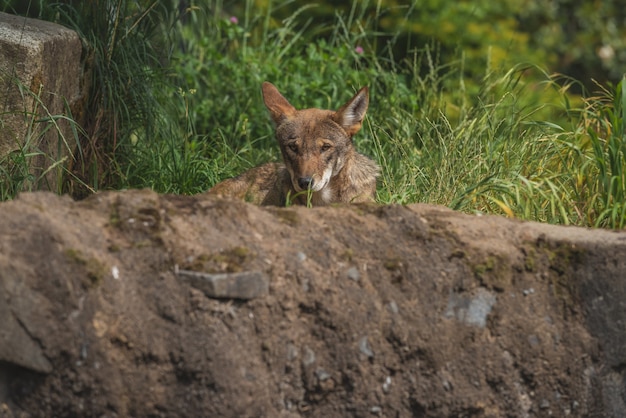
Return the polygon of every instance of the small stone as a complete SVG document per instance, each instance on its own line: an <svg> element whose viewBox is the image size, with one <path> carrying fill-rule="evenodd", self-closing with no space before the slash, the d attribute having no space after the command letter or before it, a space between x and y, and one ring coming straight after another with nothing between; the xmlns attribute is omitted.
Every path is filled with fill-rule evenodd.
<svg viewBox="0 0 626 418"><path fill-rule="evenodd" d="M331 378L331 375L323 369L322 368L318 368L315 373L316 373L316 376L319 381L322 382Z"/></svg>
<svg viewBox="0 0 626 418"><path fill-rule="evenodd" d="M335 389L335 382L332 378L331 374L319 366L315 371L315 375L317 379L317 387L320 391L327 392L331 391Z"/></svg>
<svg viewBox="0 0 626 418"><path fill-rule="evenodd" d="M443 315L447 318L454 318L469 325L485 328L487 323L487 318L497 301L496 295L482 287L472 296L468 296L454 293L450 294L446 311Z"/></svg>
<svg viewBox="0 0 626 418"><path fill-rule="evenodd" d="M315 362L316 361L316 357L314 352L308 347L304 347L304 351L303 358L302 362L305 367L309 366Z"/></svg>
<svg viewBox="0 0 626 418"><path fill-rule="evenodd" d="M540 409L548 409L550 406L550 402L546 399L542 399L542 400L539 405Z"/></svg>
<svg viewBox="0 0 626 418"><path fill-rule="evenodd" d="M306 254L305 254L302 252L298 252L297 251L296 256L297 261L302 262L304 262L307 258Z"/></svg>
<svg viewBox="0 0 626 418"><path fill-rule="evenodd" d="M374 406L370 408L370 412L375 415L381 415L382 411L382 408L379 406Z"/></svg>
<svg viewBox="0 0 626 418"><path fill-rule="evenodd" d="M476 296L472 299L471 299L465 320L466 323L483 328L486 326L486 320L488 315L491 311L496 302L496 298L494 294L482 288L480 288Z"/></svg>
<svg viewBox="0 0 626 418"><path fill-rule="evenodd" d="M290 343L290 344L287 345L287 359L288 361L292 361L298 357L298 350L296 346Z"/></svg>
<svg viewBox="0 0 626 418"><path fill-rule="evenodd" d="M383 391L385 394L389 393L392 381L392 380L390 376L386 376L385 380L382 386Z"/></svg>
<svg viewBox="0 0 626 418"><path fill-rule="evenodd" d="M374 353L371 348L368 341L367 336L364 336L359 342L359 349L361 353L365 355L369 358L373 358L374 357Z"/></svg>
<svg viewBox="0 0 626 418"><path fill-rule="evenodd" d="M399 310L397 303L394 301L390 301L388 305L388 308L390 312L394 314L398 314Z"/></svg>
<svg viewBox="0 0 626 418"><path fill-rule="evenodd" d="M355 281L359 281L360 279L360 274L357 268L356 267L352 267L347 270L347 277L352 280Z"/></svg>
<svg viewBox="0 0 626 418"><path fill-rule="evenodd" d="M532 334L530 335L529 335L527 339L531 347L535 348L536 347L540 345L540 341L537 335Z"/></svg>
<svg viewBox="0 0 626 418"><path fill-rule="evenodd" d="M86 343L84 343L81 345L80 356L82 359L86 359L88 355L88 344Z"/></svg>

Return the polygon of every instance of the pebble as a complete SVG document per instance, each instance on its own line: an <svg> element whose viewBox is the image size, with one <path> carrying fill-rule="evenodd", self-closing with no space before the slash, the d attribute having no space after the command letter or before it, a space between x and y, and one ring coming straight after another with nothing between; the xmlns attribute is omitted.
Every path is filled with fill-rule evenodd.
<svg viewBox="0 0 626 418"><path fill-rule="evenodd" d="M382 413L382 408L379 406L374 406L370 408L370 411L372 414L379 415Z"/></svg>
<svg viewBox="0 0 626 418"><path fill-rule="evenodd" d="M372 358L374 357L374 353L371 348L368 341L367 336L364 337L359 340L359 348L360 352L367 356L368 358Z"/></svg>
<svg viewBox="0 0 626 418"><path fill-rule="evenodd" d="M355 281L359 281L360 279L360 274L357 268L356 267L352 267L347 270L347 277L352 280Z"/></svg>
<svg viewBox="0 0 626 418"><path fill-rule="evenodd" d="M310 365L314 363L316 359L315 353L310 348L305 346L304 349L303 359L302 362L305 367Z"/></svg>
<svg viewBox="0 0 626 418"><path fill-rule="evenodd" d="M386 376L385 381L383 384L382 388L384 393L389 393L392 381L392 380L390 376Z"/></svg>
<svg viewBox="0 0 626 418"><path fill-rule="evenodd" d="M179 269L175 265L175 274L180 277L190 282L190 285L203 292L207 296L213 298L221 298L240 299L247 300L267 295L269 291L269 279L264 273L256 271L236 273L212 274Z"/></svg>
<svg viewBox="0 0 626 418"><path fill-rule="evenodd" d="M331 378L331 375L323 369L322 368L318 368L315 373L319 381L322 382Z"/></svg>
<svg viewBox="0 0 626 418"><path fill-rule="evenodd" d="M298 350L296 346L290 343L287 346L287 357L288 361L292 361L298 357Z"/></svg>
<svg viewBox="0 0 626 418"><path fill-rule="evenodd" d="M388 308L390 312L394 314L398 314L399 310L397 303L394 301L390 301L388 305Z"/></svg>
<svg viewBox="0 0 626 418"><path fill-rule="evenodd" d="M532 348L536 347L540 345L540 341L537 335L532 334L527 337L528 342Z"/></svg>

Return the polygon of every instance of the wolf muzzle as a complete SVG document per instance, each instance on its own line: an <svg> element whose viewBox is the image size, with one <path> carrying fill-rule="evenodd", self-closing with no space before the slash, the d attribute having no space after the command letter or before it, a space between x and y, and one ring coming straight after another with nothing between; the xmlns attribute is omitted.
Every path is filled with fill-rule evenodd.
<svg viewBox="0 0 626 418"><path fill-rule="evenodd" d="M302 177L298 179L298 185L302 191L303 190L312 189L314 185L314 181L312 177Z"/></svg>

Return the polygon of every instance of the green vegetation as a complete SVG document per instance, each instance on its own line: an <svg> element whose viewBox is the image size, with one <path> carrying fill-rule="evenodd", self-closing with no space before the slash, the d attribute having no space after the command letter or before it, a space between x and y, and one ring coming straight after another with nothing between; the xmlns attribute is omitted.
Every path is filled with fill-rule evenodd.
<svg viewBox="0 0 626 418"><path fill-rule="evenodd" d="M543 16L537 9L518 10L515 2L496 10L492 2L481 2L457 15L443 6L445 0L431 1L428 9L383 6L392 1L350 7L322 20L316 13L327 9L323 0L319 9L296 2L248 2L228 9L217 0L201 7L192 2L108 1L94 2L68 2L40 5L37 14L77 29L86 45L86 66L93 85L86 118L76 130L82 147L74 152L82 162L68 171L67 190L78 196L105 188L151 188L160 192L190 194L202 192L220 180L266 161L280 159L271 124L261 98L261 81L272 81L295 106L333 108L347 101L362 85L370 86L370 108L363 128L355 138L357 149L378 161L383 169L378 192L380 203L428 202L446 205L461 211L490 213L551 223L616 228L626 227L626 151L624 124L626 83L608 74L599 93L591 97L578 95L588 84L547 72L560 62L538 46L540 31L560 27L557 17L540 27ZM8 199L24 187L19 181L20 161L9 163L0 161L2 199ZM501 39L488 27L494 19L509 32ZM519 22L528 23L534 33L524 32ZM562 33L543 42L568 38ZM426 11L442 11L429 19Z"/></svg>
<svg viewBox="0 0 626 418"><path fill-rule="evenodd" d="M0 154L0 201L9 200L21 191L29 191L41 188L52 189L59 193L63 192L62 186L63 176L78 184L82 183L67 169L68 159L74 156L75 151L80 155L80 149L74 150L72 144L76 143L79 136L82 132L81 128L72 117L69 107L65 102L65 114L53 115L41 99L41 91L33 92L16 79L9 77L9 82L16 87L24 105L21 109L14 111L3 110L0 114L0 129L10 129L5 127L5 123L11 125L7 121L23 121L25 128L23 136L20 141L15 144L14 148L4 155ZM63 130L58 127L62 124L67 124L72 137L66 137ZM58 159L51 155L56 147L55 155L62 155L61 149L69 156ZM50 184L51 179L55 179L54 184ZM51 145L45 142L52 141Z"/></svg>

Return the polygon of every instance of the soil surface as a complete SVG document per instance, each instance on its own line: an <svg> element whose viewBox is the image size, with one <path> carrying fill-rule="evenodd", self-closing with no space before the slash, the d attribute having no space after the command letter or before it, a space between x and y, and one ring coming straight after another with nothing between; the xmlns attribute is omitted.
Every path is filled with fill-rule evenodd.
<svg viewBox="0 0 626 418"><path fill-rule="evenodd" d="M80 202L48 193L26 193L0 208L0 417L626 417L626 233L527 223L491 216L471 216L428 205L395 206L357 205L322 208L264 208L202 195L190 197L158 195L148 190L98 194ZM204 281L227 280L227 291L214 297Z"/></svg>

